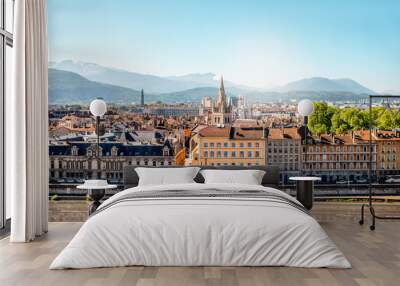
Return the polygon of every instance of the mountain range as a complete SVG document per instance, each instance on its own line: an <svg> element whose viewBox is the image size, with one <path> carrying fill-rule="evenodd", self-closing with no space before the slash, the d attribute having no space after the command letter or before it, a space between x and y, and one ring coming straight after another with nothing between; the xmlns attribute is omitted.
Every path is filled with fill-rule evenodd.
<svg viewBox="0 0 400 286"><path fill-rule="evenodd" d="M151 102L159 101L167 103L198 102L205 96L216 97L218 90L219 80L214 73L196 73L180 76L163 77L132 72L120 69L110 68L96 64L69 60L58 62L49 62L49 102L54 104L79 103L87 103L94 98L101 96L107 101L122 104L140 102L140 90L144 88L146 101ZM375 94L375 92L350 79L331 79L320 77L313 77L292 82L280 87L272 89L261 89L238 84L228 81L224 81L226 91L229 96L245 95L248 100L262 102L282 100L283 101L307 98L318 100L340 101L353 100L365 98L367 94Z"/></svg>
<svg viewBox="0 0 400 286"><path fill-rule="evenodd" d="M78 61L65 60L60 62L49 62L49 68L60 70L69 71L80 75L92 81L100 82L137 90L143 89L147 92L157 94L182 91L195 88L204 87L213 87L218 86L218 80L215 74L211 73L197 73L180 76L161 77L159 76L144 74L118 69L102 66L97 64ZM225 86L228 92L231 89L251 89L251 88L235 84L225 80Z"/></svg>
<svg viewBox="0 0 400 286"><path fill-rule="evenodd" d="M375 92L365 87L353 80L349 79L331 79L320 77L312 77L314 78L309 78L291 82L281 87L275 89L275 91L283 92L300 91L315 91L338 92L349 92L357 94L375 94Z"/></svg>

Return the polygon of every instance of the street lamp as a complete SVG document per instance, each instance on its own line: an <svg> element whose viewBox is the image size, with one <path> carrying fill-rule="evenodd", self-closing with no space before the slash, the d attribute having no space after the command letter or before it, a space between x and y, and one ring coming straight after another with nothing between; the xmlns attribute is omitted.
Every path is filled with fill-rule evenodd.
<svg viewBox="0 0 400 286"><path fill-rule="evenodd" d="M312 101L308 99L302 99L298 104L298 113L304 117L303 126L301 127L303 135L303 144L305 145L305 149L304 153L305 157L304 156L305 169L307 166L306 167L307 159L307 144L308 126L307 128L308 121L308 117L314 110L314 106Z"/></svg>
<svg viewBox="0 0 400 286"><path fill-rule="evenodd" d="M314 106L312 101L308 99L302 99L298 104L298 113L303 116L306 117L310 115L314 110ZM304 123L307 124L307 122ZM306 118L305 119L306 121Z"/></svg>
<svg viewBox="0 0 400 286"><path fill-rule="evenodd" d="M105 101L101 98L97 98L90 103L90 113L96 117L96 125L97 145L97 157L99 157L99 153L100 149L99 147L100 139L100 117L104 115L105 114L107 110L107 106Z"/></svg>

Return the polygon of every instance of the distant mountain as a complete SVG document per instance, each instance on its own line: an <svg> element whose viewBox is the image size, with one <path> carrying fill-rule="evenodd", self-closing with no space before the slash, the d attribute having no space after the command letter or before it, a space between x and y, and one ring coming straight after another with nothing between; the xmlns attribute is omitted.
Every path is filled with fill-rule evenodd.
<svg viewBox="0 0 400 286"><path fill-rule="evenodd" d="M197 73L180 76L163 77L132 72L120 69L111 68L92 63L68 60L57 62L49 62L49 68L73 72L78 74L90 80L138 90L144 89L146 93L156 94L177 92L202 87L218 87L219 81L214 73ZM235 92L244 92L252 89L252 88L226 81L225 82L226 91L235 90Z"/></svg>
<svg viewBox="0 0 400 286"><path fill-rule="evenodd" d="M385 95L400 95L400 91L398 90L386 90L381 92L380 93L380 94Z"/></svg>
<svg viewBox="0 0 400 286"><path fill-rule="evenodd" d="M75 73L53 69L49 69L49 103L54 104L86 104L98 97L104 98L108 102L121 103L128 104L126 103L140 102L140 92L130 89L91 81Z"/></svg>
<svg viewBox="0 0 400 286"><path fill-rule="evenodd" d="M353 80L349 79L331 79L320 77L312 77L314 78L309 78L291 82L281 87L274 89L274 91L283 92L303 91L322 92L346 92L354 94L375 94L377 93L365 87Z"/></svg>
<svg viewBox="0 0 400 286"><path fill-rule="evenodd" d="M103 97L107 102L121 104L139 103L140 99L140 91L118 86L92 81L76 73L49 68L49 104L87 104L92 100L98 97ZM298 100L306 98L313 100L340 101L360 100L366 98L366 96L347 92L336 92L294 91L286 92L264 91L249 91L244 94L249 102L264 102L289 101ZM145 92L145 102L152 102L160 101L164 103L183 103L194 102L199 103L203 97L207 96L215 98L218 93L218 87L196 87L198 88L189 89L182 91L158 94L153 94ZM237 96L239 93L232 88L226 92L228 96Z"/></svg>
<svg viewBox="0 0 400 286"><path fill-rule="evenodd" d="M67 60L59 62L49 62L49 101L53 103L87 103L94 98L101 96L110 102L125 104L140 102L140 89L144 88L146 102L160 101L166 103L199 102L205 96L215 97L218 92L219 79L212 73L196 73L179 76L161 77L136 73L102 66L92 63ZM331 79L320 77L315 77L291 82L283 86L272 89L258 89L240 85L224 80L227 96L245 95L249 102L288 101L308 98L315 100L340 101L347 101L363 99L366 94L375 94L375 92L350 79Z"/></svg>
<svg viewBox="0 0 400 286"><path fill-rule="evenodd" d="M147 93L156 93L169 92L191 88L194 87L183 82L178 84L174 81L151 75L146 75L118 69L110 68L91 63L81 62L77 62L69 60L65 60L57 63L53 63L49 67L57 69L76 73L90 80L119 86L141 91L142 87Z"/></svg>
<svg viewBox="0 0 400 286"><path fill-rule="evenodd" d="M166 77L171 80L178 81L188 82L197 83L203 85L209 85L211 86L216 84L218 79L217 79L215 74L213 73L191 73L193 74L189 74L180 76L172 76Z"/></svg>
<svg viewBox="0 0 400 286"><path fill-rule="evenodd" d="M94 99L101 96L107 102L119 104L140 103L140 92L135 90L118 86L91 81L84 77L76 73L49 68L49 104L87 104ZM210 87L205 87L201 88L196 88L178 92L153 95L145 92L145 102L151 102L160 101L166 103L200 102L204 96L209 96L214 97L217 93L219 89Z"/></svg>
<svg viewBox="0 0 400 286"><path fill-rule="evenodd" d="M195 102L199 103L204 98L202 97L208 96L212 98L214 98L217 96L219 89L214 87L198 87L200 88L196 88L177 92L169 93L162 94L158 95L159 101L171 103L184 103Z"/></svg>

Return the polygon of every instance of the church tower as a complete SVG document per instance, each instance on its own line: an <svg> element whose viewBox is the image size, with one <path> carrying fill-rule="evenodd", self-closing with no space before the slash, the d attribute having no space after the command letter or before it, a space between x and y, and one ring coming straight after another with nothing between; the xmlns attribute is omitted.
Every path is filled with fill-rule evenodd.
<svg viewBox="0 0 400 286"><path fill-rule="evenodd" d="M211 124L216 125L220 125L231 124L232 119L231 108L231 107L227 105L227 101L225 92L224 85L223 77L221 76L219 91L218 95L215 102L214 107L212 111L211 118Z"/></svg>
<svg viewBox="0 0 400 286"><path fill-rule="evenodd" d="M145 90L141 89L141 106L144 107L144 91Z"/></svg>
<svg viewBox="0 0 400 286"><path fill-rule="evenodd" d="M219 92L216 103L217 111L221 113L225 113L226 111L226 106L227 108L226 102L226 98L224 86L223 78L221 75L220 83Z"/></svg>

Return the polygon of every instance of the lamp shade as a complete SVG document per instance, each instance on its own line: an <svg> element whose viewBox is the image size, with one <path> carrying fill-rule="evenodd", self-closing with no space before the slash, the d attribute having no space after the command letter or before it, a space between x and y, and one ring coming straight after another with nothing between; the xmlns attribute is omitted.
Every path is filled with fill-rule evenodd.
<svg viewBox="0 0 400 286"><path fill-rule="evenodd" d="M305 100L301 100L298 104L298 113L303 116L307 116L311 114L314 110L314 106L312 101L308 99L303 99Z"/></svg>
<svg viewBox="0 0 400 286"><path fill-rule="evenodd" d="M95 116L102 116L106 113L107 109L107 106L104 100L100 99L94 99L90 104L90 112Z"/></svg>

